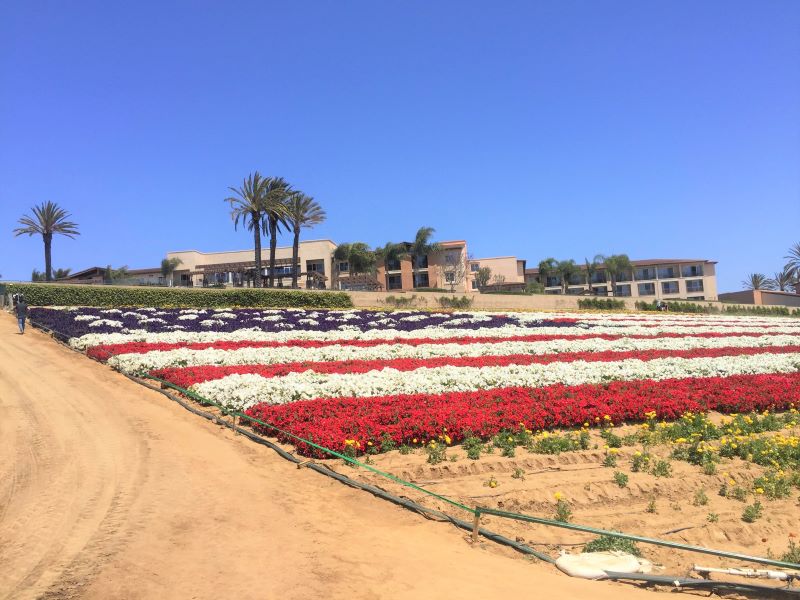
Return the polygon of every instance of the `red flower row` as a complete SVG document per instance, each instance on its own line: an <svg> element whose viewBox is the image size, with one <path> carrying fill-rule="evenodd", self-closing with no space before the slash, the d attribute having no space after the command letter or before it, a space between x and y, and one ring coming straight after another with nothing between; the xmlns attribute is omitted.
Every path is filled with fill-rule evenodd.
<svg viewBox="0 0 800 600"><path fill-rule="evenodd" d="M573 352L538 355L517 355L466 357L406 358L378 360L349 360L325 362L302 362L266 365L259 364L249 365L202 366L169 368L154 370L151 374L185 388L197 383L218 379L234 374L255 374L267 378L285 376L294 372L312 371L324 374L345 374L362 373L390 368L402 371L449 366L462 367L493 367L515 365L550 364L556 362L610 362L632 359L647 361L664 358L695 358L765 354L779 354L800 352L800 346L781 346L777 347L739 347L705 348L685 350L650 350L583 352Z"/></svg>
<svg viewBox="0 0 800 600"><path fill-rule="evenodd" d="M800 373L661 380L616 381L605 384L569 386L558 385L541 388L508 388L427 395L423 394L361 398L344 398L302 401L284 405L259 404L247 410L247 414L329 448L342 450L345 439L357 440L363 449L369 441L379 448L385 434L396 444L424 443L446 432L454 442L462 440L467 429L485 440L503 430L517 429L522 422L531 430L574 427L608 415L614 423L646 420L645 413L655 410L659 418L675 419L687 411L749 412L769 409L784 410L800 402ZM294 444L300 453L307 456L326 456L318 451L285 435L278 435L282 441ZM275 435L274 430L256 425L256 429L267 435Z"/></svg>
<svg viewBox="0 0 800 600"><path fill-rule="evenodd" d="M470 337L466 336L449 338L404 338L360 340L349 339L335 340L291 340L279 342L275 341L221 341L197 343L168 343L134 342L93 346L87 350L88 356L102 362L106 361L112 356L123 354L141 354L153 351L167 351L185 348L191 350L217 349L222 350L234 350L246 348L293 347L314 348L333 346L371 347L390 344L411 346L447 344L457 344L464 345L481 343L486 344L508 342L541 342L565 339L572 340L598 339L611 340L626 338L634 339L663 338L714 338L737 337L758 337L766 335L762 332L737 332L726 333L711 332L695 334L664 333L653 336L640 334L632 335L593 334L567 335L552 334L546 335L525 335L502 337Z"/></svg>

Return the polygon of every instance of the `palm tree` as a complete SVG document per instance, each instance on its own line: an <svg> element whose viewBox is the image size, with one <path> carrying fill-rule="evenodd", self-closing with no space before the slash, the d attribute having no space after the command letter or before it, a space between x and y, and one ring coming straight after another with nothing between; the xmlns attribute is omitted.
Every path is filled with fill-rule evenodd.
<svg viewBox="0 0 800 600"><path fill-rule="evenodd" d="M68 277L71 271L71 268L60 268L55 270L53 274L53 278L56 280Z"/></svg>
<svg viewBox="0 0 800 600"><path fill-rule="evenodd" d="M277 237L281 230L281 226L288 227L289 210L287 206L287 200L296 192L292 190L290 184L280 177L271 177L267 179L263 201L263 209L266 220L265 227L268 232L270 245L269 260L268 287L274 287L275 277L275 258L277 243Z"/></svg>
<svg viewBox="0 0 800 600"><path fill-rule="evenodd" d="M789 265L785 265L782 271L775 273L771 281L775 289L782 291L794 291L795 283L794 275Z"/></svg>
<svg viewBox="0 0 800 600"><path fill-rule="evenodd" d="M560 275L562 283L562 289L564 294L568 294L567 293L571 278L578 272L578 267L573 259L559 261L557 265L556 270Z"/></svg>
<svg viewBox="0 0 800 600"><path fill-rule="evenodd" d="M616 285L617 281L620 276L631 271L632 267L629 257L625 254L607 256L599 255L594 259L603 263L611 283L612 294L615 298L617 294Z"/></svg>
<svg viewBox="0 0 800 600"><path fill-rule="evenodd" d="M775 283L765 275L760 273L750 273L746 279L742 281L742 286L748 290L775 290Z"/></svg>
<svg viewBox="0 0 800 600"><path fill-rule="evenodd" d="M385 287L388 291L388 277L389 263L394 262L399 262L403 259L409 256L409 252L404 245L392 242L387 242L384 246L376 248L374 252L376 260L384 265Z"/></svg>
<svg viewBox="0 0 800 600"><path fill-rule="evenodd" d="M412 282L413 287L417 287L419 264L422 258L441 250L441 245L435 242L430 242L431 236L435 233L435 229L431 227L420 227L417 232L414 240L408 252L412 261Z"/></svg>
<svg viewBox="0 0 800 600"><path fill-rule="evenodd" d="M310 228L325 221L326 217L326 213L316 201L311 197L306 195L301 192L296 192L290 196L287 202L288 216L288 220L292 227L294 236L293 241L293 265L292 288L298 288L298 278L297 265L299 258L299 246L300 232L303 227Z"/></svg>
<svg viewBox="0 0 800 600"><path fill-rule="evenodd" d="M37 234L41 235L44 243L45 259L45 281L52 281L52 269L51 252L53 235L58 234L73 238L80 235L77 224L68 220L71 215L55 203L48 201L32 208L33 217L25 215L17 221L23 226L13 230L16 237L25 234L30 236Z"/></svg>
<svg viewBox="0 0 800 600"><path fill-rule="evenodd" d="M173 273L177 269L178 265L182 264L182 260L178 257L174 257L169 259L165 258L161 261L161 273L167 283L167 285L171 288L173 283L172 278Z"/></svg>
<svg viewBox="0 0 800 600"><path fill-rule="evenodd" d="M597 259L601 257L596 255L594 259L590 262L587 257L585 259L586 279L590 294L594 294L594 289L592 279L598 271L601 263L601 261Z"/></svg>
<svg viewBox="0 0 800 600"><path fill-rule="evenodd" d="M539 276L540 282L546 289L547 285L547 281L548 277L556 273L557 265L557 261L551 257L541 261L538 266L539 270Z"/></svg>
<svg viewBox="0 0 800 600"><path fill-rule="evenodd" d="M239 188L229 187L235 195L224 199L231 204L231 215L236 230L241 219L243 223L254 234L255 272L254 283L255 287L262 287L261 230L263 226L264 209L267 181L256 171L248 176Z"/></svg>
<svg viewBox="0 0 800 600"><path fill-rule="evenodd" d="M795 243L789 250L789 254L784 257L788 261L786 265L785 270L788 268L796 282L800 281L800 243Z"/></svg>

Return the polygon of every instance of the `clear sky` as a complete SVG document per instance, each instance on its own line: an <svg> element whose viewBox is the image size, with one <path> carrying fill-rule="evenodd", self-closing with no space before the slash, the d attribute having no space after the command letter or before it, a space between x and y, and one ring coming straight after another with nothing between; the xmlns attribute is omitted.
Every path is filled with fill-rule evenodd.
<svg viewBox="0 0 800 600"><path fill-rule="evenodd" d="M253 240L245 230L234 231L224 198L252 170L283 177L322 203L330 218L305 237L381 244L411 238L420 225L436 227L438 239L466 239L475 257L514 255L534 263L548 256L580 260L598 253L626 253L632 258L708 258L718 261L720 291L733 291L748 272L777 272L790 245L800 240L800 3L795 0L709 1L442 1L70 2L33 0L4 3L0 20L0 275L27 280L32 269L45 267L41 239L13 238L16 220L34 204L51 199L69 210L82 229L78 240L56 239L53 267L157 266L167 250L196 249L207 251L249 248Z"/></svg>

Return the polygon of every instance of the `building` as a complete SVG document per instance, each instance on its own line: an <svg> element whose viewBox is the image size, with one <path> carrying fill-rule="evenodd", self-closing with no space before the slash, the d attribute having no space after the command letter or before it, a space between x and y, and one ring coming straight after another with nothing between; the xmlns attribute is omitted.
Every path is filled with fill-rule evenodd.
<svg viewBox="0 0 800 600"><path fill-rule="evenodd" d="M165 285L165 279L162 274L160 268L155 268L133 269L127 271L125 276L114 281L116 285ZM71 274L66 277L57 280L58 283L75 284L101 284L108 283L107 272L107 267L92 267Z"/></svg>
<svg viewBox="0 0 800 600"><path fill-rule="evenodd" d="M251 250L214 252L209 253L192 250L167 252L167 259L178 258L180 262L172 277L175 286L222 286L245 287L252 286L255 276L255 251ZM298 273L298 286L307 289L330 289L332 266L332 256L337 244L328 239L302 241L299 244L297 265L293 265L293 246L281 246L276 249L275 272L275 286L280 287L290 287L293 273ZM262 247L262 276L266 279L269 275L269 249Z"/></svg>
<svg viewBox="0 0 800 600"><path fill-rule="evenodd" d="M587 282L586 265L575 265L578 269L575 275L566 284L566 294L630 297L646 301L661 300L717 300L717 290L715 268L716 262L704 259L648 259L631 261L632 271L619 274L616 281L616 293L612 294L610 277L602 264ZM525 271L526 283L536 282L542 284L548 294L564 294L564 286L559 274L547 274L543 282L537 267Z"/></svg>
<svg viewBox="0 0 800 600"><path fill-rule="evenodd" d="M335 266L335 289L351 290L400 291L412 291L416 289L443 289L456 292L466 292L470 287L470 274L466 240L454 240L437 243L441 250L430 254L412 259L409 253L412 246L410 242L399 242L406 252L405 257L385 263L378 262L375 274L352 274L346 262L338 262Z"/></svg>
<svg viewBox="0 0 800 600"><path fill-rule="evenodd" d="M749 304L759 306L779 306L800 307L800 289L799 287L797 293L774 290L748 290L719 294L719 299L721 302L741 304Z"/></svg>
<svg viewBox="0 0 800 600"><path fill-rule="evenodd" d="M488 285L483 289L488 290L520 291L525 289L526 283L526 260L511 256L495 257L470 260L470 289L478 292L478 284L474 276L481 268L487 268L491 271Z"/></svg>

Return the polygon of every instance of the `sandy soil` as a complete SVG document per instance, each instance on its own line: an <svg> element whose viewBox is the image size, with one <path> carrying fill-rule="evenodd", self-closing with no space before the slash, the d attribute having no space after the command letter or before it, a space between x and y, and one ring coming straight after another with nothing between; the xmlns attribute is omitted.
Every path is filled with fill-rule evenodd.
<svg viewBox="0 0 800 600"><path fill-rule="evenodd" d="M651 593L627 585L571 579L553 569L487 543L472 548L463 533L452 526L427 520L280 459L275 453L185 411L175 403L58 344L36 330L17 336L13 319L3 313L0 318L0 598L347 598L494 597L530 596L533 589L545 598L653 598Z"/></svg>

